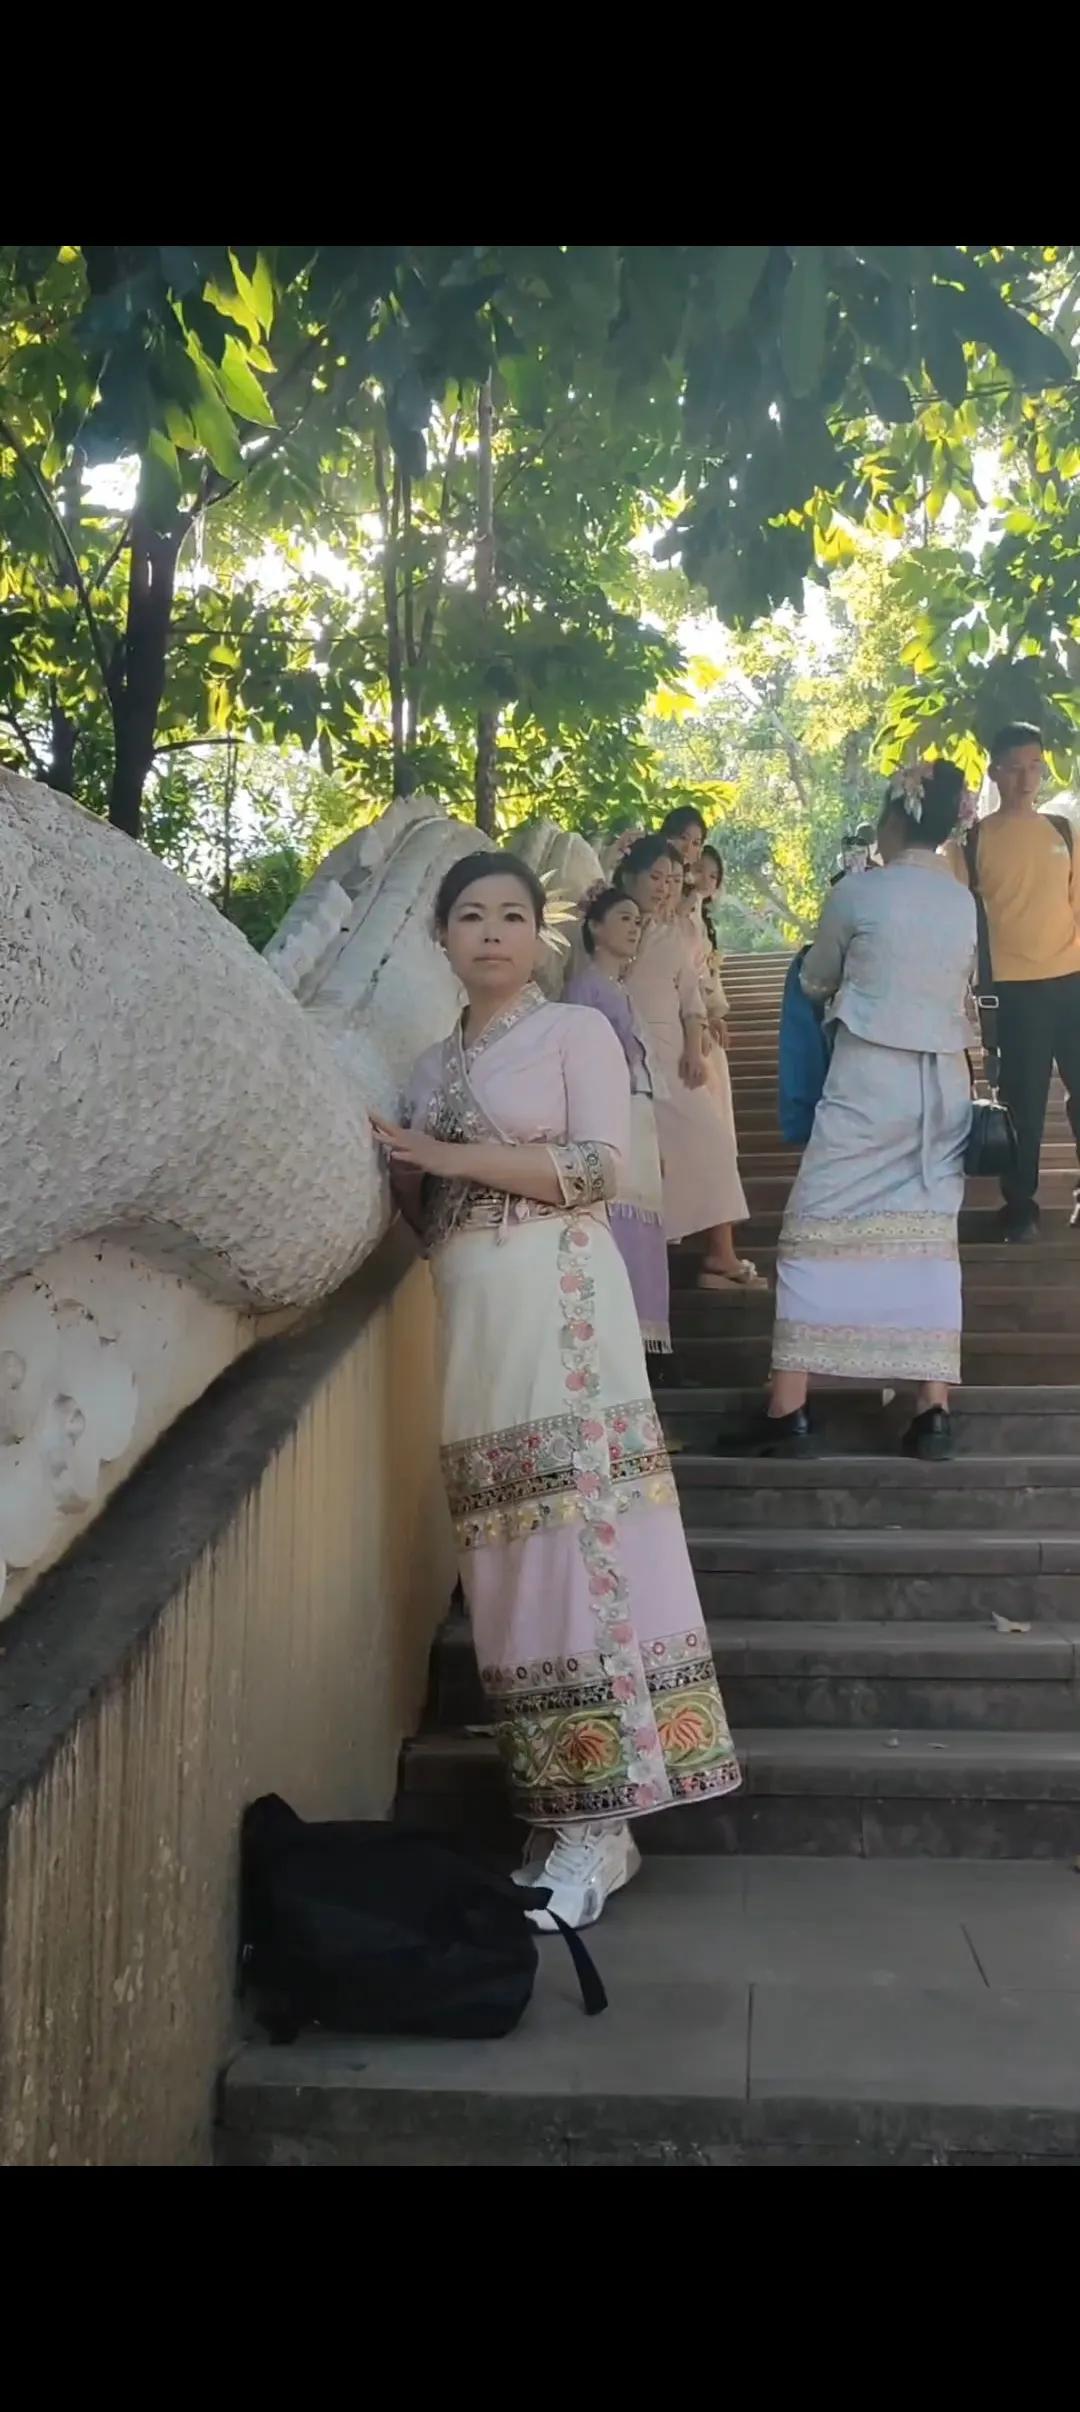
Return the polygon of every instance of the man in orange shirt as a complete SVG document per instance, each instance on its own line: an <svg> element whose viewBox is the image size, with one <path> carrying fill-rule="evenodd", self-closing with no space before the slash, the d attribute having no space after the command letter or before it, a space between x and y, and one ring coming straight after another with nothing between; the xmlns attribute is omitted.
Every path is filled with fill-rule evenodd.
<svg viewBox="0 0 1080 2412"><path fill-rule="evenodd" d="M1080 1159L1080 937L1077 930L1072 835L1069 823L1037 811L1045 767L1041 734L1033 725L1017 723L1000 730L991 749L990 774L999 792L999 809L973 829L966 848L950 847L954 870L979 893L987 916L993 986L998 997L1002 1092L1012 1111L1019 1143L1015 1173L1003 1187L1002 1237L1019 1242L1037 1237L1039 1160L1051 1074L1056 1062L1067 1092L1069 1122ZM971 846L975 848L975 878L971 878Z"/></svg>

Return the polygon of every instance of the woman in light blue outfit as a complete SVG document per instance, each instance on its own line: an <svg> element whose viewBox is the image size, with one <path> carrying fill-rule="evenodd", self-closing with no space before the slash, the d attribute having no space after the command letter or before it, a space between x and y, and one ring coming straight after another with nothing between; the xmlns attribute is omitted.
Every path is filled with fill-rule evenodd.
<svg viewBox="0 0 1080 2412"><path fill-rule="evenodd" d="M940 1460L951 1453L948 1387L960 1377L961 1291L957 1222L964 1188L964 1153L971 1121L968 1000L976 945L975 907L937 851L957 825L964 794L962 774L952 763L936 762L905 773L888 788L877 837L883 870L847 876L832 890L800 976L807 996L824 1001L834 1035L831 1065L780 1235L771 1396L763 1445L796 1454L811 1444L805 1400L814 1374L917 1386L916 1414L902 1445L914 1456Z"/></svg>

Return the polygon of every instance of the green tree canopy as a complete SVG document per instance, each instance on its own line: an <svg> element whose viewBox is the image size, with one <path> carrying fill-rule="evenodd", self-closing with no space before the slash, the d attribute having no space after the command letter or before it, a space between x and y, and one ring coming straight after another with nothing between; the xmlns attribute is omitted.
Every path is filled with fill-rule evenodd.
<svg viewBox="0 0 1080 2412"><path fill-rule="evenodd" d="M908 569L914 631L887 739L899 751L922 729L955 737L1006 670L1019 672L1070 726L1078 547L1068 478L1076 449L1075 252L1055 248L726 246L12 247L0 249L0 721L7 758L47 774L137 833L148 785L182 748L228 738L312 750L367 803L421 779L460 805L469 796L480 729L509 814L604 793L630 812L647 803L653 766L640 714L679 665L670 626L650 608L652 542L734 628L769 618L847 560L860 527L887 542L955 507L977 513L976 460L989 445L1010 490L1005 544Z"/></svg>

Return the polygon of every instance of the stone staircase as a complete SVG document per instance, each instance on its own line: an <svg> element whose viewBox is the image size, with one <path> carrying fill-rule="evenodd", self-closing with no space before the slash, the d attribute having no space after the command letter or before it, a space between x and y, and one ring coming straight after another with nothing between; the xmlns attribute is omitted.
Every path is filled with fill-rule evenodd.
<svg viewBox="0 0 1080 2412"><path fill-rule="evenodd" d="M676 1252L673 1321L676 1349L659 1391L696 1571L747 1782L735 1801L644 1822L643 1843L658 1852L821 1853L1055 1858L1076 1850L1080 1830L1080 1235L1068 1229L1076 1162L1058 1093L1047 1124L1041 1244L1010 1250L993 1239L996 1190L973 1183L961 1225L965 1299L964 1389L957 1402L958 1457L948 1467L917 1466L894 1453L910 1404L838 1385L817 1401L826 1455L795 1465L720 1454L759 1404L769 1362L772 1295L729 1298L696 1292L692 1257ZM799 1157L780 1142L776 1118L777 1030L785 957L729 959L724 976L732 1006L730 1059L750 1222L744 1237L760 1268L772 1274L781 1215ZM428 1727L403 1757L402 1815L497 1833L501 1795L464 1623L449 1619L435 1650ZM1003 1634L994 1616L1030 1629Z"/></svg>
<svg viewBox="0 0 1080 2412"><path fill-rule="evenodd" d="M595 1949L613 1997L608 2018L582 2022L555 1943L544 1948L541 1991L521 2031L502 2045L365 2047L325 2038L287 2053L243 2053L225 2088L224 2157L238 2162L689 2162L1080 2157L1076 1860L1080 1839L1080 1235L1068 1230L1075 1162L1058 1093L1045 1136L1042 1242L1010 1251L994 1240L995 1193L974 1184L962 1221L965 1388L956 1401L958 1456L948 1467L916 1466L895 1453L906 1405L841 1385L817 1395L825 1455L792 1465L722 1453L760 1401L768 1366L772 1297L698 1294L691 1255L676 1252L673 1312L676 1349L658 1388L700 1589L746 1780L735 1799L642 1821L646 1870L607 1913ZM501 1848L511 1840L464 1620L451 1614L435 1644L426 1724L402 1755L398 1818ZM761 1269L772 1272L782 1210L798 1159L779 1139L776 1118L777 1025L785 957L728 959L732 1073L750 1223L743 1236Z"/></svg>

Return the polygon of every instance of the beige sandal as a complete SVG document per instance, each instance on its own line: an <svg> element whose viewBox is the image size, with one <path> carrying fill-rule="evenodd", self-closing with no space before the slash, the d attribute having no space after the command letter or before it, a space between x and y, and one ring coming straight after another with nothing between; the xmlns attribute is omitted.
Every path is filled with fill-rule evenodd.
<svg viewBox="0 0 1080 2412"><path fill-rule="evenodd" d="M704 1268L698 1278L697 1287L704 1289L723 1292L761 1291L767 1289L768 1285L764 1277L759 1275L756 1268L750 1260L740 1260L738 1274L729 1274Z"/></svg>

